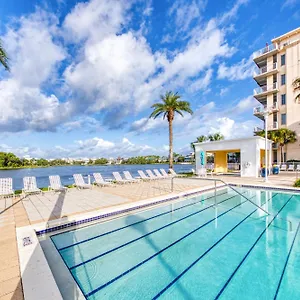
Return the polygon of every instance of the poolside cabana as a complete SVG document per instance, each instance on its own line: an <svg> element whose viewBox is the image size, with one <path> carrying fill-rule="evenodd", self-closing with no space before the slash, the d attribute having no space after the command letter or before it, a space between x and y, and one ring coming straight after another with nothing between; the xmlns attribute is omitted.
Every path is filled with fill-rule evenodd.
<svg viewBox="0 0 300 300"><path fill-rule="evenodd" d="M227 157L229 153L240 152L240 177L258 177L260 173L260 169L265 163L265 138L256 136L246 138L216 141L210 142L195 143L196 170L207 166L207 153L214 153L214 173L228 173L228 166ZM272 141L268 140L267 143L267 148L268 166L272 166L271 165Z"/></svg>

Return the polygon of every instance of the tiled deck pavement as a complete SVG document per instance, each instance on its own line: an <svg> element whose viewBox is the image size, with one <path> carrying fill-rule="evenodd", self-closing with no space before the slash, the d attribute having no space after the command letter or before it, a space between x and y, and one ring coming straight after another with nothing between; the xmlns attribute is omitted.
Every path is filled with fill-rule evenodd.
<svg viewBox="0 0 300 300"><path fill-rule="evenodd" d="M18 202L19 198L14 199L10 198L0 199L0 300L7 300L11 299L15 300L19 300L23 299L22 287L21 283L18 257L16 239L16 232L15 227L25 226L29 224L26 212L21 202Z"/></svg>

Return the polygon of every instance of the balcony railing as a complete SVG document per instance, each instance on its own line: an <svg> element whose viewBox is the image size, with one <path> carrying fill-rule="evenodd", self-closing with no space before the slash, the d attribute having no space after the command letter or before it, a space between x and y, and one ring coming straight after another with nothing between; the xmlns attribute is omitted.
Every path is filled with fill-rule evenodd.
<svg viewBox="0 0 300 300"><path fill-rule="evenodd" d="M268 107L264 106L258 106L253 109L253 114L256 115L261 115L263 116L265 114L271 114L278 111L279 110L278 105L278 103L277 102L272 105ZM274 122L274 124L276 123L278 128L278 123L276 122Z"/></svg>
<svg viewBox="0 0 300 300"><path fill-rule="evenodd" d="M276 49L277 49L277 45L276 45L270 44L272 45L269 45L259 50L254 53L254 58L255 58L262 55L270 52Z"/></svg>
<svg viewBox="0 0 300 300"><path fill-rule="evenodd" d="M254 133L257 133L263 131L263 129L259 127L254 127Z"/></svg>
<svg viewBox="0 0 300 300"><path fill-rule="evenodd" d="M253 76L255 77L263 74L277 69L277 64L276 62L270 65L265 66L261 68L257 68L254 72Z"/></svg>
<svg viewBox="0 0 300 300"><path fill-rule="evenodd" d="M277 102L276 102L271 106L269 107L269 111L270 110L273 112L275 112L279 110L279 107Z"/></svg>
<svg viewBox="0 0 300 300"><path fill-rule="evenodd" d="M277 89L277 82L276 82L271 85L266 85L259 87L255 89L254 90L254 95L255 95L268 92Z"/></svg>

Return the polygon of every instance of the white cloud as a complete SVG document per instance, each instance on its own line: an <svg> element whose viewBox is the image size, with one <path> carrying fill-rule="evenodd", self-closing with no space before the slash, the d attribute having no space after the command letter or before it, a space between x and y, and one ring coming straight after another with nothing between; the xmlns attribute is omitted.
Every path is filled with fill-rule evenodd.
<svg viewBox="0 0 300 300"><path fill-rule="evenodd" d="M228 94L229 88L227 87L223 88L221 88L219 95L222 96L226 94L227 92Z"/></svg>
<svg viewBox="0 0 300 300"><path fill-rule="evenodd" d="M80 32L79 36L84 36L86 40L79 53L78 60L67 68L64 73L66 85L72 92L72 97L77 110L90 112L103 110L107 115L105 119L106 125L112 128L119 127L126 114L138 112L152 104L165 89L177 89L190 83L190 79L198 76L200 72L211 66L218 57L226 57L231 54L231 49L225 41L223 32L215 26L214 22L209 22L205 28L192 40L187 45L182 51L176 51L171 55L159 50L153 53L146 39L139 33L130 30L121 34L117 34L123 20L122 15L118 15L119 26L110 26L108 31L98 34L98 27L93 25L89 31L82 29L80 25L68 21L68 27ZM89 14L89 10L92 10L92 6L86 4L77 7L66 20L73 19L73 14L76 10L76 18L81 19L80 13L82 9L84 15ZM192 86L192 90L204 89L209 82L212 70L208 70L203 83L199 81ZM92 11L92 20L98 20ZM98 12L100 21L103 16ZM118 116L112 119L112 114ZM81 102L84 97L85 102Z"/></svg>
<svg viewBox="0 0 300 300"><path fill-rule="evenodd" d="M101 128L101 126L99 122L94 118L87 116L82 116L84 117L79 117L72 121L67 122L62 125L62 128L67 132L69 132L75 130L82 129L90 133L92 132L99 131Z"/></svg>
<svg viewBox="0 0 300 300"><path fill-rule="evenodd" d="M224 63L220 64L218 70L218 78L220 79L224 79L226 78L231 81L242 80L252 77L255 67L252 58L252 54L249 59L243 59L238 63L231 66L226 66L226 64Z"/></svg>
<svg viewBox="0 0 300 300"><path fill-rule="evenodd" d="M192 22L193 22L196 18L198 22L200 18L201 20L201 14L205 7L207 1L198 0L194 0L189 3L183 0L175 0L170 8L168 12L169 17L173 15L175 19L175 23L177 28L177 31L182 32L184 32L188 30Z"/></svg>
<svg viewBox="0 0 300 300"><path fill-rule="evenodd" d="M66 17L63 26L65 30L65 36L72 41L77 42L84 39L100 40L109 35L114 34L120 31L122 27L122 24L126 24L126 13L132 1L120 0L121 1L106 0L108 1L100 0L92 0L88 2L78 3Z"/></svg>
<svg viewBox="0 0 300 300"><path fill-rule="evenodd" d="M219 28L217 19L212 19L187 36L186 43L183 47L170 52L160 49L152 50L148 41L143 35L143 30L136 31L129 28L131 17L129 10L135 1L93 0L78 3L66 17L60 27L58 18L46 12L38 10L33 14L21 18L9 27L3 39L12 59L11 63L12 73L0 83L2 100L1 102L0 129L4 131L21 131L25 130L40 131L54 130L58 127L66 131L85 128L89 131L98 130L100 126L98 121L91 117L101 111L101 121L110 128L118 128L124 126L125 117L136 113L150 106L166 90L184 89L188 94L202 90L205 94L212 79L213 65L221 58L229 57L234 52L225 39L226 31ZM188 27L201 16L201 12L206 5L206 1L193 0L189 6L181 0L177 0L172 9L179 26ZM144 120L142 124L132 124L142 131L159 128L155 120ZM239 0L225 19L230 19L241 5L247 2ZM143 6L144 19L152 12L151 0ZM230 72L232 67L222 66Z"/></svg>
<svg viewBox="0 0 300 300"><path fill-rule="evenodd" d="M234 111L240 113L242 113L246 111L251 109L252 110L256 105L257 107L258 102L256 101L252 95L249 96L245 98L240 100L236 106L234 107Z"/></svg>
<svg viewBox="0 0 300 300"><path fill-rule="evenodd" d="M155 60L147 43L143 37L135 37L131 32L120 35L108 35L105 39L95 42L87 42L84 49L85 53L83 60L76 64L69 65L64 74L65 80L69 88L75 92L74 94L81 95L86 99L84 104L88 111L97 111L106 108L128 103L129 104L132 100L133 91L146 80L155 70ZM77 100L81 101L81 97Z"/></svg>
<svg viewBox="0 0 300 300"><path fill-rule="evenodd" d="M51 81L52 76L55 76L56 70L60 63L65 57L65 52L63 47L53 41L53 36L57 31L57 24L58 20L53 16L38 10L37 12L27 17L21 17L19 21L8 27L7 33L3 38L7 51L10 55L11 72L6 79L0 81L1 98L0 107L0 130L13 132L30 129L38 131L49 130L55 130L56 126L62 122L68 117L70 110L68 102L61 104L56 96L52 94L48 95L42 91L42 87Z"/></svg>
<svg viewBox="0 0 300 300"><path fill-rule="evenodd" d="M282 9L295 6L299 1L300 0L285 0L282 5L281 8Z"/></svg>
<svg viewBox="0 0 300 300"><path fill-rule="evenodd" d="M230 20L236 16L238 11L241 6L246 4L250 1L248 0L237 0L229 11L228 11L221 16L220 15L219 21L221 24L225 22Z"/></svg>
<svg viewBox="0 0 300 300"><path fill-rule="evenodd" d="M125 137L115 142L106 140L99 137L95 137L90 139L76 141L68 147L57 146L50 148L43 149L39 147L30 147L26 146L20 147L12 147L5 144L0 144L0 151L16 153L15 154L20 157L48 158L62 158L62 157L78 158L89 157L87 158L106 157L126 157L142 155L148 155L152 154L163 155L167 154L168 147L156 148L150 146L146 144L139 145L132 142Z"/></svg>
<svg viewBox="0 0 300 300"><path fill-rule="evenodd" d="M198 79L192 82L188 88L189 91L193 93L198 91L201 90L206 90L210 83L212 78L213 72L212 68L211 70L210 68L206 73L204 77Z"/></svg>

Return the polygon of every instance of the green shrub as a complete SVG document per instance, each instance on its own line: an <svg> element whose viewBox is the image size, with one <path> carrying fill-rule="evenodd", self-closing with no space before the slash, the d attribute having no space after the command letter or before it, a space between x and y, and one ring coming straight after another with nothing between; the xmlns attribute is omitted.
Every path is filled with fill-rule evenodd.
<svg viewBox="0 0 300 300"><path fill-rule="evenodd" d="M16 190L15 193L17 195L21 194L22 192L22 190Z"/></svg>
<svg viewBox="0 0 300 300"><path fill-rule="evenodd" d="M297 179L294 183L294 187L300 187L300 179Z"/></svg>

